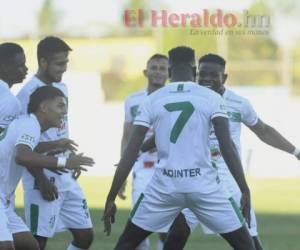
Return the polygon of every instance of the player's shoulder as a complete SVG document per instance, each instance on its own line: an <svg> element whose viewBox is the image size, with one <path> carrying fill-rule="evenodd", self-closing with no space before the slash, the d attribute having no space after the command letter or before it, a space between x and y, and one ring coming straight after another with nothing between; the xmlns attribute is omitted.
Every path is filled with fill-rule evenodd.
<svg viewBox="0 0 300 250"><path fill-rule="evenodd" d="M142 89L142 90L137 91L133 93L132 93L126 97L125 102L130 102L130 101L138 99L143 97L147 95L147 93L146 89Z"/></svg>
<svg viewBox="0 0 300 250"><path fill-rule="evenodd" d="M34 76L29 80L28 80L20 90L18 94L19 95L26 94L24 93L30 94L36 89L39 87L43 86L43 83L35 76Z"/></svg>
<svg viewBox="0 0 300 250"><path fill-rule="evenodd" d="M224 95L224 98L227 103L229 103L227 102L233 103L242 107L246 106L251 105L249 100L246 98L238 94L232 90L226 88Z"/></svg>

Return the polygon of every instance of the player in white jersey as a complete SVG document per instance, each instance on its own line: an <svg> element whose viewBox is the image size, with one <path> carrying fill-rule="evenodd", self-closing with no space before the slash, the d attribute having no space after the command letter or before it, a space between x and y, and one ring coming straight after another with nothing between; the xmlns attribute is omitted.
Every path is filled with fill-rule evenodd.
<svg viewBox="0 0 300 250"><path fill-rule="evenodd" d="M93 165L93 160L89 158L75 155L68 158L62 157L44 156L33 151L38 143L42 131L45 131L50 128L59 126L67 110L67 103L64 95L59 89L48 86L39 89L31 95L28 107L28 111L30 115L21 116L15 119L5 130L0 139L0 207L1 219L0 249L26 249L30 250L39 249L38 244L20 217L15 213L14 196L15 191L23 171L23 166L35 168L41 168L41 166L51 169L60 169L64 168L71 169L82 169L81 165Z"/></svg>
<svg viewBox="0 0 300 250"><path fill-rule="evenodd" d="M168 58L164 55L159 54L155 54L148 59L146 69L144 70L144 74L148 81L147 89L136 92L128 96L125 101L125 119L123 131L122 142L122 147L121 151L123 152L129 140L129 136L139 107L143 102L146 97L158 89L164 86L166 81L168 77ZM157 161L157 154L155 150L140 154L138 158L133 167L132 176L132 204L134 205L137 201L140 194L144 191L146 186L151 179L154 172L154 166ZM147 250L149 247L149 240L147 239L136 248L136 250ZM149 128L146 135L145 139L150 138L153 134L153 129ZM164 241L164 235L160 234L160 241ZM123 193L119 193L119 197L124 197Z"/></svg>
<svg viewBox="0 0 300 250"><path fill-rule="evenodd" d="M223 188L219 181L216 170L211 164L209 145L209 131L212 124L220 144L220 148L242 192L242 210L247 221L249 219L250 205L250 192L243 174L241 163L230 138L228 127L228 121L223 100L219 95L208 89L194 83L196 72L194 51L187 47L178 47L169 51L169 71L172 83L156 91L147 97L141 107L135 120L132 135L128 145L118 165L110 191L108 195L103 216L105 231L109 234L111 230L111 224L114 220L116 209L114 201L120 187L124 181L133 165L148 128L153 125L158 155L158 160L153 177L133 209L128 223L115 248L125 250L133 249L146 237L152 232L167 232L176 216L185 208L190 208L205 225L220 233L234 249L241 250L254 249L254 245L245 225L241 214L234 201Z"/></svg>
<svg viewBox="0 0 300 250"><path fill-rule="evenodd" d="M92 243L93 237L92 223L85 198L78 183L72 176L72 172L70 171L58 174L48 170L40 171L24 171L23 178L25 219L27 224L38 241L41 249L45 249L48 237L53 237L56 231L70 230L73 236L73 240L68 247L68 250L84 249L88 249ZM66 85L61 82L63 73L66 71L68 62L68 55L71 48L62 40L56 37L47 37L39 42L37 51L38 63L39 66L37 74L21 89L17 96L21 102L23 109L25 108L28 102L28 98L33 91L42 86L53 86L59 89L68 97ZM68 126L68 119L66 115L60 127L51 129L42 134L40 142L36 150L39 152L45 152L49 154L55 154L55 152L66 152L75 149L76 145L73 141L69 139Z"/></svg>
<svg viewBox="0 0 300 250"><path fill-rule="evenodd" d="M213 54L209 54L199 58L199 84L210 88L221 95L225 101L227 113L228 112L231 137L240 155L241 153L241 147L240 143L241 127L242 123L254 132L263 142L276 148L295 155L300 160L300 151L281 135L273 128L263 122L257 115L249 101L230 90L224 87L225 82L227 78L227 74L225 74L225 60L220 56ZM221 154L218 142L214 131L212 130L210 134L210 147L213 162L217 168L219 177L223 183L237 203L241 197L241 192L236 182L230 172ZM189 210L184 210L183 212L185 219L180 218L174 223L166 241L165 245L171 244L175 241L183 249L185 243L190 233L199 223L197 217ZM251 221L248 228L255 244L256 250L262 250L263 248L258 238L257 228L255 214L253 208L251 208ZM204 232L208 234L213 233L210 229L202 225Z"/></svg>
<svg viewBox="0 0 300 250"><path fill-rule="evenodd" d="M9 89L16 83L21 83L25 78L28 70L25 64L26 61L24 52L21 46L17 44L13 43L4 43L0 45L0 134L8 126L10 122L20 114L21 110L21 106L17 98L13 94Z"/></svg>

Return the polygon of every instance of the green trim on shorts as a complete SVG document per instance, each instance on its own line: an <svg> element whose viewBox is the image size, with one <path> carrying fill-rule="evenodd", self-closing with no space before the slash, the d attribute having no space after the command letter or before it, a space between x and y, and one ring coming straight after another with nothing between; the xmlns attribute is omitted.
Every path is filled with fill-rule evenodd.
<svg viewBox="0 0 300 250"><path fill-rule="evenodd" d="M38 225L39 211L39 206L35 204L31 204L30 209L30 229L33 235L37 234Z"/></svg>
<svg viewBox="0 0 300 250"><path fill-rule="evenodd" d="M141 193L138 199L131 212L129 216L129 217L131 220L134 216L136 212L136 211L144 197L144 195L145 194Z"/></svg>
<svg viewBox="0 0 300 250"><path fill-rule="evenodd" d="M235 201L231 196L229 199L229 200L231 204L239 219L242 224L244 224L244 218L239 207Z"/></svg>

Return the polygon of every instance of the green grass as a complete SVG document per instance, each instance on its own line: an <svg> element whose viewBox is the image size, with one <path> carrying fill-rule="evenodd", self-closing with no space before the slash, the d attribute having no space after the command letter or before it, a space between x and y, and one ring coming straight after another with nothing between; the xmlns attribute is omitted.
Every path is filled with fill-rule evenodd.
<svg viewBox="0 0 300 250"><path fill-rule="evenodd" d="M252 200L256 210L259 231L261 240L266 250L300 250L300 198L300 179L251 179L248 180L252 190ZM127 190L127 201L118 201L118 212L111 236L107 237L103 232L103 226L100 220L103 212L104 201L111 182L111 177L83 177L80 181L84 191L88 200L95 231L95 240L91 249L94 250L108 250L112 249L123 229L130 210L130 189ZM185 249L192 250L225 250L230 249L219 236L204 236L198 227L189 240ZM71 235L67 232L58 234L52 239L49 240L47 249L52 250L65 250L71 239ZM151 250L155 249L157 239L157 235L150 236L151 246ZM18 205L22 204L21 194L19 189L17 195L18 196L17 203ZM17 209L19 213L22 213L21 209Z"/></svg>

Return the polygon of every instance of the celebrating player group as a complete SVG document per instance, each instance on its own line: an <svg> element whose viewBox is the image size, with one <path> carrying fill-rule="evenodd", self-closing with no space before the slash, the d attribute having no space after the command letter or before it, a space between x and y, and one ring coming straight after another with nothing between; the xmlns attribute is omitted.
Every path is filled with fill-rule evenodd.
<svg viewBox="0 0 300 250"><path fill-rule="evenodd" d="M241 151L240 138L242 123L257 135L260 140L273 147L294 155L300 160L300 151L276 130L261 120L248 100L225 87L227 76L225 68L226 62L220 55L206 54L200 58L197 66L194 49L181 46L170 50L168 55L156 54L150 57L143 72L148 83L145 89L130 95L125 102L125 118L121 146L121 155L110 190L108 194L102 219L106 233L110 235L117 210L115 200L118 195L123 200L127 177L132 169L132 199L133 207L124 230L115 246L116 250L149 250L148 236L153 232L159 233L160 239L157 249L179 250L184 248L190 234L200 225L205 234L218 234L236 250L262 250L263 246L259 239L255 214L251 201L250 191L245 178L240 158ZM60 38L49 36L39 42L37 48L38 68L35 75L25 84L16 96L9 90L13 85L24 81L27 71L25 53L21 46L15 43L0 43L0 250L31 250L46 249L47 241L57 232L69 230L73 236L66 250L82 250L90 248L94 239L93 227L86 200L77 181L81 173L94 165L94 159L76 151L78 146L69 136L68 111L68 92L62 78L67 69L71 47ZM15 213L15 190L21 179L23 183L25 221ZM169 77L170 84L165 85Z"/></svg>

